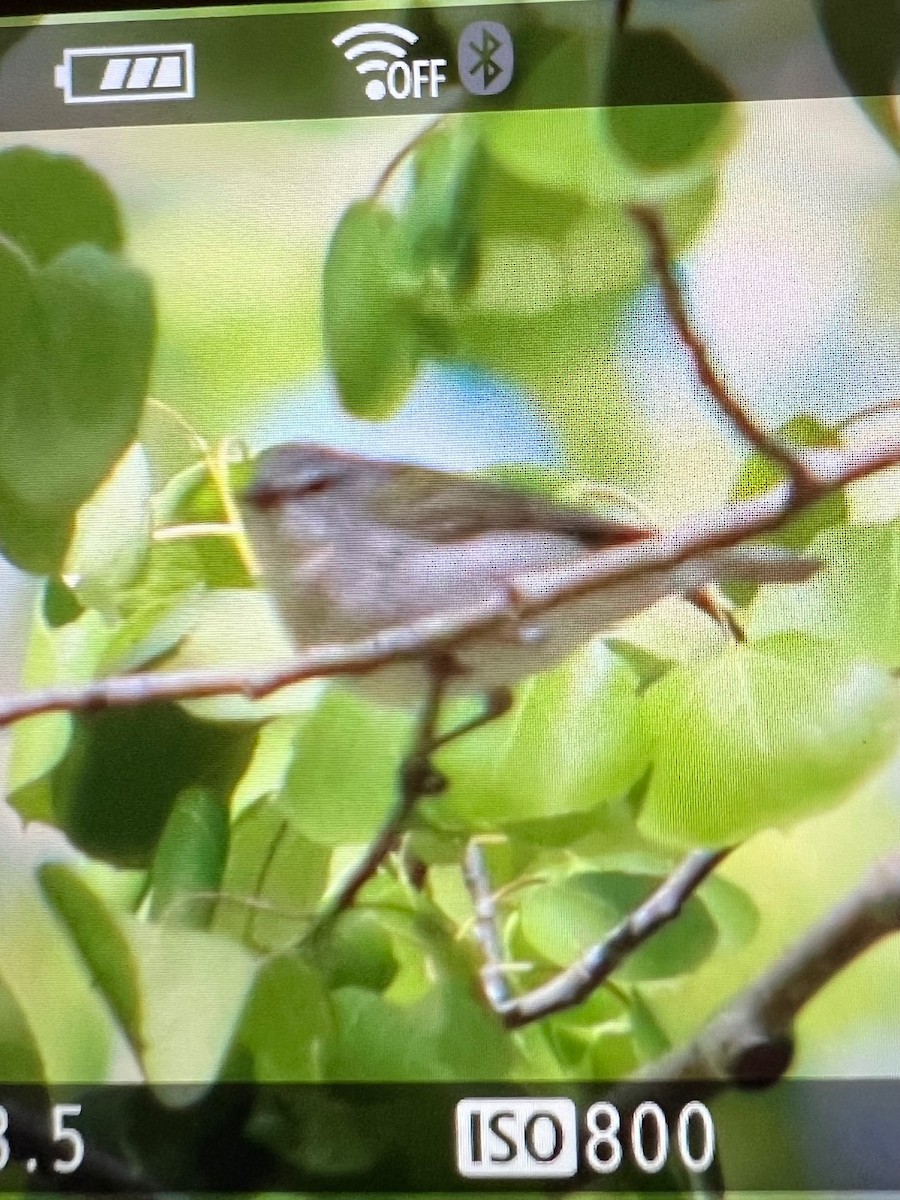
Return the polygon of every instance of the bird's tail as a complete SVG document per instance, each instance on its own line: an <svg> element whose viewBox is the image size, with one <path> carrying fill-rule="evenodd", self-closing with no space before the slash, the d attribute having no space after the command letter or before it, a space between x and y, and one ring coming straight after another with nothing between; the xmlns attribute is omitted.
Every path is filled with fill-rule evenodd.
<svg viewBox="0 0 900 1200"><path fill-rule="evenodd" d="M816 573L822 566L822 561L812 556L802 555L781 547L769 545L748 544L716 551L709 557L715 563L720 580L763 584L803 582Z"/></svg>

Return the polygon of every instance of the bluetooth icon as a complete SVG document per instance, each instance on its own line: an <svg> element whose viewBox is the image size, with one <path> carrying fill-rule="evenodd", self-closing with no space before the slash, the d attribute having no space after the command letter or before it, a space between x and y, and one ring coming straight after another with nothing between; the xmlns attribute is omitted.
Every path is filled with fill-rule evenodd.
<svg viewBox="0 0 900 1200"><path fill-rule="evenodd" d="M507 28L497 21L475 21L464 29L458 42L458 61L461 83L473 95L494 95L506 89L512 80L514 63L514 52L512 38Z"/></svg>

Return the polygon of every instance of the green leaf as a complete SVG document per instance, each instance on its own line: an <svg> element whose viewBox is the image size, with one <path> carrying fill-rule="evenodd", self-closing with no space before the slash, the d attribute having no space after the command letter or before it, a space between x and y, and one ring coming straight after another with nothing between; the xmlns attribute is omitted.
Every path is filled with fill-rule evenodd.
<svg viewBox="0 0 900 1200"><path fill-rule="evenodd" d="M323 973L329 988L356 987L382 992L390 985L397 973L399 964L393 950L391 937L382 924L377 913L370 911L350 911L341 915L324 937L318 940L314 948L317 966Z"/></svg>
<svg viewBox="0 0 900 1200"><path fill-rule="evenodd" d="M896 747L899 711L894 683L885 672L865 664L848 662L828 644L798 634L735 647L691 665L676 667L644 693L640 723L651 748L653 769L641 812L640 827L646 833L671 844L719 846L733 844L767 827L781 827L838 803Z"/></svg>
<svg viewBox="0 0 900 1200"><path fill-rule="evenodd" d="M638 987L634 987L630 992L631 1008L630 1012L634 1044L642 1063L652 1062L666 1054L671 1048L671 1041L660 1024L650 1005Z"/></svg>
<svg viewBox="0 0 900 1200"><path fill-rule="evenodd" d="M0 1080L4 1083L39 1083L45 1080L45 1069L35 1035L17 998L4 979L0 978Z"/></svg>
<svg viewBox="0 0 900 1200"><path fill-rule="evenodd" d="M279 802L295 829L311 840L329 846L367 842L379 828L395 798L397 771L410 735L411 719L406 714L377 708L348 689L337 686L328 689L298 733L293 758Z"/></svg>
<svg viewBox="0 0 900 1200"><path fill-rule="evenodd" d="M267 797L244 809L232 826L229 857L221 887L222 899L216 910L215 929L229 933L249 945L264 950L276 950L297 942L325 889L331 856L329 850L302 837L293 827L282 811Z"/></svg>
<svg viewBox="0 0 900 1200"><path fill-rule="evenodd" d="M74 591L63 580L51 578L45 582L42 595L42 606L43 616L49 628L58 628L76 621L86 611Z"/></svg>
<svg viewBox="0 0 900 1200"><path fill-rule="evenodd" d="M521 933L539 955L558 966L568 966L599 941L646 899L661 881L661 877L621 872L586 871L572 875L562 881L528 889L524 894L520 909ZM714 950L717 939L716 926L700 899L695 896L689 899L676 921L664 927L630 956L617 971L617 975L630 979L662 979L691 972Z"/></svg>
<svg viewBox="0 0 900 1200"><path fill-rule="evenodd" d="M404 268L396 217L372 200L352 204L343 215L331 239L324 270L322 306L325 348L343 405L354 415L375 419L388 417L400 406L414 380L419 365L420 347L411 292L417 285L408 268Z"/></svg>
<svg viewBox="0 0 900 1200"><path fill-rule="evenodd" d="M669 32L661 29L628 29L617 36L609 62L605 107L599 113L621 154L644 170L665 171L688 164L702 150L709 150L714 135L720 138L734 97L724 81Z"/></svg>
<svg viewBox="0 0 900 1200"><path fill-rule="evenodd" d="M431 275L431 282L448 298L463 294L472 286L478 267L478 239L482 229L481 204L486 157L473 126L462 119L432 132L417 149L413 159L413 183L408 202L402 215L399 232L410 263L419 273Z"/></svg>
<svg viewBox="0 0 900 1200"><path fill-rule="evenodd" d="M142 1001L141 1062L149 1081L160 1084L181 1083L197 1085L198 1090L217 1077L237 1032L244 1006L253 986L258 965L257 959L230 939L208 933L179 930L122 919L138 967ZM181 1092L180 1103L190 1098Z"/></svg>
<svg viewBox="0 0 900 1200"><path fill-rule="evenodd" d="M215 902L212 895L220 887L228 853L229 833L228 813L221 797L202 787L190 787L179 795L165 825L153 862L150 878L152 893L150 919L164 920L168 925L199 929L207 928L213 916Z"/></svg>
<svg viewBox="0 0 900 1200"><path fill-rule="evenodd" d="M513 1050L509 1036L476 998L464 980L452 978L434 985L418 1002L400 1007L370 989L344 988L334 993L332 1000L337 1028L334 1040L325 1047L325 1073L329 1079L355 1081L402 1081L504 1079L509 1071Z"/></svg>
<svg viewBox="0 0 900 1200"><path fill-rule="evenodd" d="M75 718L67 753L54 769L50 780L56 821L75 845L89 854L121 866L144 866L150 862L178 795L193 784L209 787L221 800L228 795L250 759L255 731L197 721L175 704L151 704L132 709L115 709Z"/></svg>
<svg viewBox="0 0 900 1200"><path fill-rule="evenodd" d="M81 245L68 250L26 281L20 278L16 287L27 289L22 317L15 324L20 341L0 355L0 406L5 432L0 447L0 477L6 490L27 505L57 511L74 510L93 492L135 435L147 386L154 336L154 315L150 285L143 274L94 246Z"/></svg>
<svg viewBox="0 0 900 1200"><path fill-rule="evenodd" d="M43 892L69 933L89 973L139 1057L150 1083L190 1083L201 1087L216 1077L233 1039L256 972L256 960L230 940L203 933L169 929L113 914L70 867L49 864L39 870Z"/></svg>
<svg viewBox="0 0 900 1200"><path fill-rule="evenodd" d="M713 874L703 883L702 900L718 925L720 949L729 951L737 949L753 940L759 928L760 916L759 909L746 891L719 874Z"/></svg>
<svg viewBox="0 0 900 1200"><path fill-rule="evenodd" d="M259 973L242 1019L237 1039L253 1055L253 1079L261 1083L294 1082L317 1079L319 1075L318 1048L331 1031L332 1023L327 997L318 974L296 955L279 955L268 960Z"/></svg>
<svg viewBox="0 0 900 1200"><path fill-rule="evenodd" d="M53 824L54 818L49 774L64 755L69 743L73 719L63 712L40 716L18 724L14 731L12 759L9 774L9 802L25 821L38 820ZM81 683L92 678L107 635L103 620L96 612L87 611L75 620L53 628L46 621L43 611L38 611L32 621L22 682L30 688L39 688L50 684Z"/></svg>
<svg viewBox="0 0 900 1200"><path fill-rule="evenodd" d="M102 902L72 868L59 864L45 864L39 871L40 885L46 899L66 929L82 958L94 983L109 1006L121 1028L137 1050L141 1044L141 992L136 973L136 964L128 941L113 916Z"/></svg>
<svg viewBox="0 0 900 1200"><path fill-rule="evenodd" d="M438 802L442 813L486 829L583 813L626 790L646 767L646 755L636 720L638 707L637 680L629 668L597 642L555 669L533 677L518 687L514 709L504 717L450 745L436 760L451 783Z"/></svg>
<svg viewBox="0 0 900 1200"><path fill-rule="evenodd" d="M840 526L827 529L810 544L809 552L822 558L825 567L804 584L762 590L751 611L747 628L753 637L798 630L828 640L842 653L860 657L893 670L900 666L900 522L862 526Z"/></svg>
<svg viewBox="0 0 900 1200"><path fill-rule="evenodd" d="M121 591L132 583L144 564L150 549L151 527L151 488L150 465L144 448L135 442L124 454L93 496L78 510L73 537L62 570L83 603L109 614L114 612Z"/></svg>
<svg viewBox="0 0 900 1200"><path fill-rule="evenodd" d="M259 589L241 588L209 590L195 601L197 617L166 661L167 670L203 668L258 669L274 668L290 660L294 651L267 593ZM237 696L223 696L184 702L184 707L195 716L218 721L259 721L270 717L287 716L307 711L314 706L323 686L321 681L305 681L258 700Z"/></svg>
<svg viewBox="0 0 900 1200"><path fill-rule="evenodd" d="M116 200L109 186L94 170L77 158L30 147L17 147L0 153L0 233L16 243L38 264L46 263L64 251L80 243L90 243L112 252L120 250L123 242L122 224Z"/></svg>
<svg viewBox="0 0 900 1200"><path fill-rule="evenodd" d="M900 130L895 97L900 47L896 0L869 0L863 13L845 0L816 0L815 9L835 65L870 121L895 150L900 152Z"/></svg>
<svg viewBox="0 0 900 1200"><path fill-rule="evenodd" d="M40 270L31 271L17 252L0 241L0 317L8 334L0 345L0 544L17 565L36 570L56 565L65 548L75 511L94 491L135 435L147 385L154 338L154 316L150 286L144 275L95 246L81 245L68 250Z"/></svg>

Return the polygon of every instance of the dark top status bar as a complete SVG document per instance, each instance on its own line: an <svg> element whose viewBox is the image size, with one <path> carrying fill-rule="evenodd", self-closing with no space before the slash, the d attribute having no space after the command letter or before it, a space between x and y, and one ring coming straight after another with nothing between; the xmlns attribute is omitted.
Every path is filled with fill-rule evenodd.
<svg viewBox="0 0 900 1200"><path fill-rule="evenodd" d="M501 109L531 109L628 104L675 104L719 101L810 98L849 94L880 95L890 91L892 71L883 54L834 54L835 38L820 28L811 0L800 0L790 34L771 33L761 20L759 44L747 42L748 17L756 7L762 17L770 0L749 0L744 4L715 6L707 25L690 28L635 26L615 40L611 0L564 0L560 2L336 12L305 11L188 16L0 28L0 129L7 132L78 127L335 118ZM858 12L852 26L864 45L883 40ZM854 64L851 86L842 78L848 62Z"/></svg>

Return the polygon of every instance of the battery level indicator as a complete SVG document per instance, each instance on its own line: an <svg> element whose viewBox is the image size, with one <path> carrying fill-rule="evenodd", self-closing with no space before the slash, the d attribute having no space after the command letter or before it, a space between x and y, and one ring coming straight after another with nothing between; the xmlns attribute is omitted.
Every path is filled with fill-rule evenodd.
<svg viewBox="0 0 900 1200"><path fill-rule="evenodd" d="M193 99L195 94L194 45L190 43L114 47L71 48L63 50L63 62L55 66L54 85L61 90L65 104L158 100Z"/></svg>

